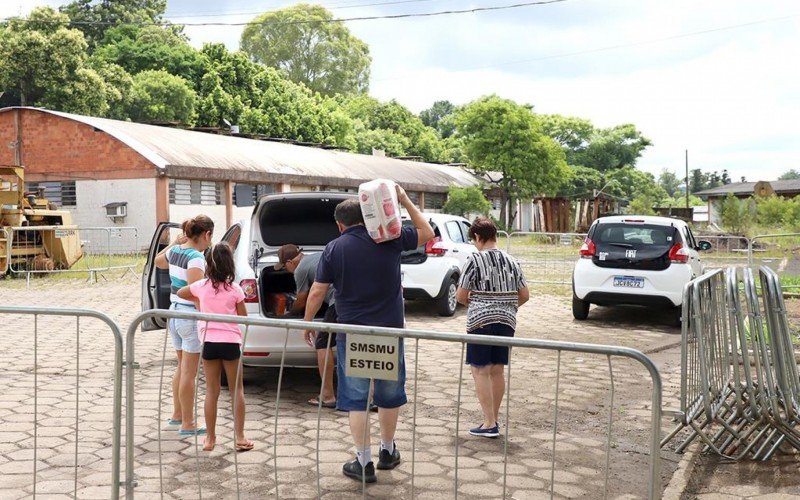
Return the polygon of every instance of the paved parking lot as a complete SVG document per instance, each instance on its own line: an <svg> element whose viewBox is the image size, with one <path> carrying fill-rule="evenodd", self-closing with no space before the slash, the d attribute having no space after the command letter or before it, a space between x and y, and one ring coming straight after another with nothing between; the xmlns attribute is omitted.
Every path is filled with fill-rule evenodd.
<svg viewBox="0 0 800 500"><path fill-rule="evenodd" d="M275 494L276 478L281 497L308 498L317 494L317 423L319 418L319 486L325 498L345 498L360 490L360 485L341 475L341 464L352 457L346 414L326 409L318 418L317 410L304 402L318 390L316 374L309 370L289 369L284 374L276 428L275 420L278 370L246 370L247 435L257 443L253 451L236 454L231 450L232 426L226 410L227 391L221 397L217 450L211 453L195 452L194 442L160 426L172 408L167 388L174 365L171 347L163 363L164 332L145 332L136 339L136 469L138 497L157 496L162 486L170 498L198 497L198 476L205 496L231 497L236 491L235 469L239 471L239 486L245 498ZM405 463L393 471L379 471L377 484L368 486L368 496L408 498L412 495L412 452L414 496L446 499L454 495L456 451L458 446L458 492L466 498L501 496L504 471L510 498L549 497L556 379L556 352L513 352L508 457L504 467L504 439L490 440L471 437L465 430L479 422L480 412L467 368L459 385L461 345L420 341L418 356L412 344L407 347L409 400L398 429L397 442ZM38 318L38 371L37 494L78 492L80 498L107 498L110 482L111 362L113 358L111 334L96 320L81 320L79 375L76 379L76 327L74 318ZM601 497L605 486L605 454L611 391L608 360L604 357L563 353L561 359L555 486L557 497ZM666 377L667 407L677 387L670 373L675 371L678 355L679 329L665 326L670 318L642 310L593 310L588 322L573 322L568 295L537 295L521 310L517 336L622 345L653 352ZM9 315L2 318L0 379L5 387L0 396L0 499L30 496L34 463L33 318ZM644 497L646 493L650 385L646 372L635 362L613 359L614 397L609 480L609 496ZM28 289L0 285L1 304L86 307L105 311L124 328L139 308L139 281L131 278L95 284L37 281ZM422 304L407 304L409 327L461 333L465 322L464 312L443 320ZM77 485L72 480L76 451L75 380L80 383L77 453L79 469ZM667 482L678 458L667 451L663 465L663 482ZM158 451L159 426L161 430L161 470ZM415 429L416 448L412 451L412 433Z"/></svg>

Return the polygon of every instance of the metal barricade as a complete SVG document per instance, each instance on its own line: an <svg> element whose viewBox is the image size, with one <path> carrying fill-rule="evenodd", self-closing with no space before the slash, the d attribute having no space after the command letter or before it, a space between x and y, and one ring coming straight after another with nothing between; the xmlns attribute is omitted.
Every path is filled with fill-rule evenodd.
<svg viewBox="0 0 800 500"><path fill-rule="evenodd" d="M466 343L514 347L506 373L508 383L505 388L505 418L502 424L505 436L501 454L499 446L492 460L498 464L494 469L503 474L493 485L487 485L486 495L508 497L512 488L519 488L515 481L526 481L529 486L533 477L520 476L519 460L510 461L513 451L510 446L518 448L520 440L547 439L550 458L547 473L537 474L532 483L547 484L547 490L551 497L559 493L566 484L558 484L569 471L560 469L559 465L575 466L575 456L565 462L558 458L560 448L566 448L561 414L575 411L573 389L564 387L566 381L574 380L572 370L562 370L563 359L569 353L601 356L595 366L605 372L606 365L610 385L604 389L609 391L607 414L598 419L601 423L586 425L594 430L599 424L607 429L606 443L598 442L598 454L588 454L599 463L597 470L602 472L602 491L589 496L608 497L610 469L628 453L615 450L612 435L617 411L615 396L620 375L635 389L641 385L641 375L616 374L611 360L619 367L624 365L619 358L643 365L650 377L652 385L648 402L650 417L646 450L641 453L648 454L646 496L652 499L661 497L660 461L660 442L662 384L660 374L652 361L639 351L631 348L530 339L483 336L428 331L305 322L292 320L215 315L190 312L151 310L140 314L131 321L126 338L126 475L124 485L128 496L132 498L137 489L147 494L165 493L165 480L173 481L169 486L173 494L207 496L259 495L320 497L333 491L337 485L331 476L342 477L339 468L344 454L332 450L345 448L344 433L335 430L346 425L336 421L334 416L323 414L321 405L317 406L316 413L304 412L305 418L287 417L290 423L281 425L281 410L295 403L286 400L282 387L287 368L286 356L291 337L302 333L305 328L321 331L369 335L378 338L405 339L408 350L414 347L407 357L413 360L408 382L412 418L411 425L400 423L398 433L410 434L410 464L406 461L410 477L405 479L405 473L393 477L398 480L380 492L401 497L408 494L412 499L418 491L422 467L433 468L438 491L450 491L449 495L457 497L461 494L459 474L476 473L469 465L476 460L462 454L475 450L474 445L460 443L464 354ZM246 465L236 453L224 460L220 456L198 455L198 438L193 439L194 450L182 443L171 440L168 432L161 429L164 419L162 414L165 358L167 347L165 337L138 335L140 324L149 318L192 319L200 322L211 321L238 324L243 330L244 346L255 328L270 327L282 332L283 349L271 354L280 354L274 398L259 404L256 411L260 418L271 422L254 432L263 437L259 445L262 455L256 459L248 459ZM529 385L523 381L521 391L527 389L523 400L511 390L513 373L521 373L522 365L513 370L514 358L533 352L543 357L537 361L540 366L548 356L555 364L554 370L551 431L534 433L534 428L541 427L541 422L534 421L514 422L515 412L522 412L530 398L543 396L530 394ZM440 422L418 416L421 398L427 390L420 382L420 341L435 345L436 350L450 349L454 355L449 361L458 372L458 388L449 388L446 394L437 395L437 409L446 419ZM453 455L434 463L425 461L426 450L421 450L418 430L426 427L435 429L434 439L424 441L423 445L452 447ZM291 464L306 458L292 458L303 451L300 445L315 439L316 461L314 470L310 462L301 470ZM453 463L452 481L447 489L443 489L449 475L438 472L445 463ZM349 482L343 493L351 495L358 491L355 483ZM140 396L149 398L145 407L138 406L137 389ZM323 431L327 435L333 432L333 436L324 440L325 447L321 447ZM369 488L362 483L360 489L365 498ZM586 411L580 411L581 417L592 419ZM136 419L141 417L151 419L149 424ZM593 373L592 384L596 385L597 373ZM177 490L173 478L180 478ZM457 374L450 372L445 376L455 378ZM151 427L153 418L158 429ZM247 429L254 422L248 419ZM136 347L137 340L145 346ZM454 439L449 436L450 430L455 434ZM214 474L225 470L225 475ZM218 436L217 446L222 447ZM511 407L512 397L516 403ZM526 451L525 458L532 455Z"/></svg>
<svg viewBox="0 0 800 500"><path fill-rule="evenodd" d="M8 270L14 275L24 275L28 281L34 276L65 274L75 278L86 278L94 281L111 271L121 271L123 276L129 272L134 272L143 264L145 251L141 248L137 228L132 227L20 226L6 228L6 242Z"/></svg>
<svg viewBox="0 0 800 500"><path fill-rule="evenodd" d="M579 250L586 237L586 233L555 233L533 232L511 232L507 239L506 251L517 259L522 267L528 283L541 284L570 284L573 270L579 255Z"/></svg>
<svg viewBox="0 0 800 500"><path fill-rule="evenodd" d="M681 380L681 422L662 442L663 446L688 426L691 432L677 448L681 452L698 436L703 442L705 451L711 451L732 461L748 457L759 460L768 460L784 441L800 450L800 433L794 428L800 419L800 381L778 276L770 269L762 266L759 272L762 292L760 301L752 270L746 267L741 270L742 280L740 285L737 268L731 267L724 271L716 270L692 281L686 286L684 297ZM740 295L740 287L744 292L744 306Z"/></svg>
<svg viewBox="0 0 800 500"><path fill-rule="evenodd" d="M3 382L2 401L20 403L16 410L23 416L31 410L22 406L32 403L32 419L10 419L0 430L0 443L7 445L2 452L20 465L3 474L3 482L19 479L18 490L30 485L33 498L38 494L68 495L75 499L88 493L79 491L79 476L93 475L89 495L116 499L119 495L120 475L122 361L122 335L116 323L103 313L88 309L0 306L0 317L4 325L1 341L13 342L0 373ZM108 351L99 351L102 341L99 336L86 331L85 317L102 321L113 334L113 360L108 370L95 371L99 365L86 367L80 362L90 349L90 357L103 357ZM56 327L67 327L62 322L48 323L45 333L40 332L42 316L75 319L74 368L60 356L70 351L73 346L58 344L48 332ZM13 316L32 317L32 336L27 328ZM23 355L32 337L32 362L28 362ZM96 477L106 477L110 473L110 483L98 483ZM72 469L71 478L62 473L65 468ZM110 443L110 460L106 453ZM109 398L109 378L112 390ZM104 417L110 411L110 418Z"/></svg>

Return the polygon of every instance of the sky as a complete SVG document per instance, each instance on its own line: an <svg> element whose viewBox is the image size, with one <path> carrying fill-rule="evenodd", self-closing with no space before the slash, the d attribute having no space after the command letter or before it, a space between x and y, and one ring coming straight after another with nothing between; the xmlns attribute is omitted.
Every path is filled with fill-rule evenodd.
<svg viewBox="0 0 800 500"><path fill-rule="evenodd" d="M690 167L710 171L727 169L732 180L772 180L791 168L800 168L800 3L790 0L660 0L566 0L560 3L486 12L405 19L347 21L350 31L369 45L372 58L370 94L381 100L395 99L417 113L442 98L461 105L488 93L533 105L536 112L580 116L603 128L631 122L653 142L636 165L656 176L665 168L683 176L686 149ZM259 13L295 3L277 0L168 0L167 18L177 23L247 22ZM525 0L325 0L321 2L339 18L428 12L515 4ZM187 26L186 32L195 47L207 42L224 42L231 50L238 47L242 26ZM0 17L25 14L38 5L60 5L68 2L56 0L1 0Z"/></svg>

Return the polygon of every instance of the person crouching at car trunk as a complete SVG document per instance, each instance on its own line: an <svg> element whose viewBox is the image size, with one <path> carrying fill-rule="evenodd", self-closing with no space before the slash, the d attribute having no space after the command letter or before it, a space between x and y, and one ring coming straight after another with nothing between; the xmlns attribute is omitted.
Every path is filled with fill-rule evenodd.
<svg viewBox="0 0 800 500"><path fill-rule="evenodd" d="M470 255L463 269L456 297L458 302L468 306L467 321L467 333L474 335L489 335L513 337L515 332L517 308L529 300L529 293L521 267L513 257L498 249L496 244L497 228L489 218L478 217L469 228L469 237L479 251ZM467 343L466 363L470 365L476 388L476 392L483 414L483 423L469 431L472 435L491 438L499 437L499 411L505 388L504 368L509 362L509 347L474 344Z"/></svg>
<svg viewBox="0 0 800 500"><path fill-rule="evenodd" d="M297 296L290 309L287 313L298 315L304 312L310 289L315 280L317 269L322 253L320 252L307 255L297 246L293 244L286 244L278 249L278 263L274 266L275 270L285 270L294 276ZM322 381L321 386L322 407L329 408L336 408L336 399L333 382L334 364L334 355L333 350L336 346L335 335L330 335L326 332L317 332L316 338L312 340L311 335L305 335L305 342L316 349L318 369ZM330 286L324 298L324 322L329 323L336 323L337 319L334 300L334 289ZM307 402L314 406L320 405L319 400L315 397Z"/></svg>
<svg viewBox="0 0 800 500"><path fill-rule="evenodd" d="M335 289L334 295L339 323L371 326L404 328L404 312L400 268L401 252L422 246L435 235L432 228L399 185L397 189L398 200L408 213L414 227L403 227L399 238L378 244L373 241L366 229L358 199L350 199L342 202L335 208L335 219L342 234L326 246L317 268L316 278L308 297L304 320L312 321L320 307L327 291L332 285ZM369 423L367 408L370 386L370 379L345 376L347 336L339 332L337 336L337 359L338 381L337 409L349 411L350 431L356 448L356 459L343 465L343 474L354 479L371 483L376 481L375 468L371 458ZM400 408L407 402L405 390L405 368L402 339L398 340L398 377L396 381L374 380L374 401L377 406L380 426L380 443L378 469L394 469L400 462L400 454L394 442L394 437Z"/></svg>

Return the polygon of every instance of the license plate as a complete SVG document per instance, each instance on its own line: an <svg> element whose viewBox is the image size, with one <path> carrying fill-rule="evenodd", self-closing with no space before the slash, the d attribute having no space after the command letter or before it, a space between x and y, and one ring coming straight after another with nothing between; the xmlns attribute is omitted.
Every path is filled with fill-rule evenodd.
<svg viewBox="0 0 800 500"><path fill-rule="evenodd" d="M634 288L644 288L644 278L639 277L625 276L615 276L613 282L613 287Z"/></svg>

